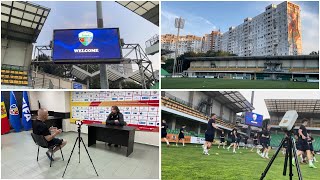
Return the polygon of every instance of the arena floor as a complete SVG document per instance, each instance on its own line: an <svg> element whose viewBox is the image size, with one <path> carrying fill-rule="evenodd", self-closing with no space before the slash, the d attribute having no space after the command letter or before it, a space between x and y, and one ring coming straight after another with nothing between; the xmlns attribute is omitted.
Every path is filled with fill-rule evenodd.
<svg viewBox="0 0 320 180"><path fill-rule="evenodd" d="M258 80L241 80L219 79L189 78L161 78L161 88L164 89L253 89L309 89L319 89L319 83L296 82L286 81L280 81Z"/></svg>
<svg viewBox="0 0 320 180"><path fill-rule="evenodd" d="M213 146L209 152L210 156L202 155L202 147L199 145L193 145L187 144L186 148L181 145L178 147L172 144L169 148L164 144L162 144L161 154L162 164L162 171L161 173L162 179L209 179L218 180L222 179L235 180L240 180L259 179L262 173L270 160L261 158L255 151L251 153L249 149L241 149L237 150L237 154L233 154L231 149L228 151L222 148L218 149L217 146ZM284 160L284 156L281 151L264 180L289 180L288 171L286 177L282 175ZM303 179L310 180L314 180L319 179L320 164L319 162L314 165L318 167L317 169L309 168L307 164L300 165ZM293 179L298 179L295 167L293 167L294 173ZM275 151L273 148L269 155L270 159ZM320 159L319 155L317 159Z"/></svg>

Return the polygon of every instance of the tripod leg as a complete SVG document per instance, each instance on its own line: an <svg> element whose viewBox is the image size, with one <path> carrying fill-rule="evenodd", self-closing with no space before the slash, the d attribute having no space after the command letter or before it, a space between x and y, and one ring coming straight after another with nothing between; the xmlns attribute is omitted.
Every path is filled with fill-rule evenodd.
<svg viewBox="0 0 320 180"><path fill-rule="evenodd" d="M271 159L268 164L266 168L262 174L260 178L260 180L263 180L267 173L274 161L279 152L280 152L281 148L283 145L285 141L285 138L283 138L276 152Z"/></svg>
<svg viewBox="0 0 320 180"><path fill-rule="evenodd" d="M79 164L80 162L80 143L81 139L79 139L78 146L79 150L78 148L79 153L78 151L79 159ZM81 137L80 136L80 138L81 138Z"/></svg>
<svg viewBox="0 0 320 180"><path fill-rule="evenodd" d="M63 178L65 173L71 158L76 145L78 140L79 140L79 137L77 137L77 138L74 145L69 158L65 169L63 173L63 177L62 175Z"/></svg>
<svg viewBox="0 0 320 180"><path fill-rule="evenodd" d="M290 180L292 180L293 175L292 168L292 143L293 143L291 138L288 138L288 142L289 154L289 176Z"/></svg>
<svg viewBox="0 0 320 180"><path fill-rule="evenodd" d="M61 147L60 145L60 149L63 161L64 161L63 153L62 152Z"/></svg>
<svg viewBox="0 0 320 180"><path fill-rule="evenodd" d="M38 145L38 151L37 156L37 160L38 162L39 151L39 147Z"/></svg>
<svg viewBox="0 0 320 180"><path fill-rule="evenodd" d="M298 174L299 180L302 180L302 173L301 172L299 163L297 155L295 142L293 138L292 139L292 146L293 148L292 149L294 154L293 155L295 159L295 163L297 172Z"/></svg>
<svg viewBox="0 0 320 180"><path fill-rule="evenodd" d="M80 139L81 143L82 142L85 149L90 160L95 171L98 177L98 174L96 170L92 160L87 149L85 144L81 136Z"/></svg>
<svg viewBox="0 0 320 180"><path fill-rule="evenodd" d="M286 149L285 159L283 171L283 176L286 176L287 167L288 161L288 155L289 151L288 150L288 146Z"/></svg>
<svg viewBox="0 0 320 180"><path fill-rule="evenodd" d="M53 149L51 149L51 150L51 154L50 163L50 168L52 164Z"/></svg>

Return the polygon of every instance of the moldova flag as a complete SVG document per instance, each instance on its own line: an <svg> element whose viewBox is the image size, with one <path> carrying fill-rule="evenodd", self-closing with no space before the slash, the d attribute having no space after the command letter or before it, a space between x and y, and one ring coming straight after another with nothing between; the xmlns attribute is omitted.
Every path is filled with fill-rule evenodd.
<svg viewBox="0 0 320 180"><path fill-rule="evenodd" d="M27 91L25 91L23 92L23 96L22 113L22 122L24 129L25 130L27 131L31 129L32 125L31 116L30 106L29 102L28 95Z"/></svg>
<svg viewBox="0 0 320 180"><path fill-rule="evenodd" d="M13 127L16 132L20 132L21 130L21 124L19 112L16 99L15 95L13 91L10 91L10 103L9 118L11 126Z"/></svg>
<svg viewBox="0 0 320 180"><path fill-rule="evenodd" d="M10 130L10 125L8 119L6 110L4 100L2 93L1 91L1 135L9 132Z"/></svg>

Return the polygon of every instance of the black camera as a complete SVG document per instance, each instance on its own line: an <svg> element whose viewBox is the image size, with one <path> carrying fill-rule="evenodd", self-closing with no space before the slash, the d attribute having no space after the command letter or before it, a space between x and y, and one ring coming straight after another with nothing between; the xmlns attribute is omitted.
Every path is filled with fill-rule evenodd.
<svg viewBox="0 0 320 180"><path fill-rule="evenodd" d="M76 120L75 123L77 125L81 126L83 123L84 122L80 120Z"/></svg>

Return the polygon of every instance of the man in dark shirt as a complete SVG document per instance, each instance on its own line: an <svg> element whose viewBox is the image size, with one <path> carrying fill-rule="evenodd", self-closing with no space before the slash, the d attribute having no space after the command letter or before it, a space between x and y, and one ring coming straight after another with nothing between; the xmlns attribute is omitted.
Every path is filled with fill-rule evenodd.
<svg viewBox="0 0 320 180"><path fill-rule="evenodd" d="M229 147L227 148L228 152L229 150L233 145L233 153L236 153L236 150L235 150L237 146L237 135L238 133L236 128L232 129L232 130L229 135L229 138L231 138L231 142Z"/></svg>
<svg viewBox="0 0 320 180"><path fill-rule="evenodd" d="M313 142L315 142L314 138L311 136L311 132L309 133L308 134L308 143L310 147L310 151L313 157L313 161L315 162L319 162L316 160L315 154L316 156L313 146Z"/></svg>
<svg viewBox="0 0 320 180"><path fill-rule="evenodd" d="M48 128L46 124L44 123L48 118L48 110L43 108L42 108L38 110L38 115L37 120L33 122L33 133L35 134L44 136L47 141L49 146L55 146L52 152L49 151L49 149L46 153L49 159L53 161L53 159L51 159L51 154L53 154L58 150L61 148L63 148L67 143L67 141L62 139L56 138L56 136L60 134L63 131L60 129L55 128L57 127L52 127Z"/></svg>
<svg viewBox="0 0 320 180"><path fill-rule="evenodd" d="M220 142L218 146L219 149L220 145L223 145L223 149L225 149L225 138L224 131L221 131L220 140Z"/></svg>
<svg viewBox="0 0 320 180"><path fill-rule="evenodd" d="M267 129L266 127L262 132L261 139L263 148L262 151L261 157L264 158L269 159L268 154L268 153L270 150L271 149L270 144L270 132L271 126L269 125L267 125Z"/></svg>
<svg viewBox="0 0 320 180"><path fill-rule="evenodd" d="M186 125L182 125L182 127L181 127L179 132L177 141L176 142L176 146L178 146L178 144L180 141L181 139L182 141L183 146L185 146L185 138L184 140L185 137L184 136Z"/></svg>
<svg viewBox="0 0 320 180"><path fill-rule="evenodd" d="M212 143L214 139L215 131L215 129L220 130L222 130L217 126L215 121L217 117L215 113L211 114L211 118L208 122L207 127L207 129L205 133L205 141L203 145L202 144L203 150L203 154L208 155L209 155L208 151L211 147Z"/></svg>
<svg viewBox="0 0 320 180"><path fill-rule="evenodd" d="M111 125L122 126L126 125L126 122L124 120L123 114L122 114L117 106L112 106L111 111L111 112L108 116L106 121L106 125ZM109 143L108 142L108 146L110 146L113 144ZM118 147L118 145L115 145L115 147Z"/></svg>
<svg viewBox="0 0 320 180"><path fill-rule="evenodd" d="M124 122L123 114L122 114L117 106L112 106L111 111L111 112L108 117L106 121L106 125L115 125L122 126L126 125L125 120Z"/></svg>
<svg viewBox="0 0 320 180"><path fill-rule="evenodd" d="M309 162L309 167L312 168L316 168L313 163L312 161L313 159L311 153L309 143L308 145L307 131L306 127L308 123L308 121L307 119L303 119L302 124L299 129L298 132L298 142L300 146L300 148L297 153L297 155L298 157L304 153L302 152L306 152ZM294 157L292 162L293 164L294 166L295 164Z"/></svg>
<svg viewBox="0 0 320 180"><path fill-rule="evenodd" d="M162 120L161 129L161 138L164 139L167 144L167 148L168 147L170 146L169 142L167 138L167 131L168 125L167 125L165 120Z"/></svg>
<svg viewBox="0 0 320 180"><path fill-rule="evenodd" d="M259 154L259 149L257 147L258 145L258 135L256 132L253 137L253 145L251 150L253 153L253 149L256 148L257 148L257 154L258 152Z"/></svg>
<svg viewBox="0 0 320 180"><path fill-rule="evenodd" d="M243 150L245 148L246 150L248 146L247 145L248 139L247 135L244 139L244 145Z"/></svg>
<svg viewBox="0 0 320 180"><path fill-rule="evenodd" d="M240 145L241 139L242 138L240 134L240 133L237 133L237 138L236 143L238 150L240 146L239 143Z"/></svg>

